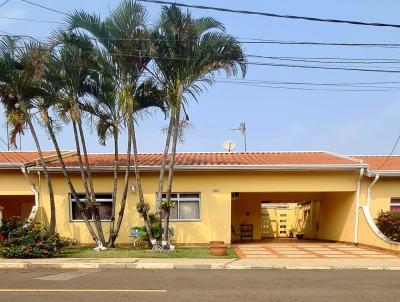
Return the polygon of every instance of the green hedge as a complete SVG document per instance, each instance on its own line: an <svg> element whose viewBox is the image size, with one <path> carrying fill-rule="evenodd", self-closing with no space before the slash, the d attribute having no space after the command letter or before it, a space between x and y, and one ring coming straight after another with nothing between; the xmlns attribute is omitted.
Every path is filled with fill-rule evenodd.
<svg viewBox="0 0 400 302"><path fill-rule="evenodd" d="M390 239L395 241L400 242L400 212L380 211L378 214L377 218L375 220L376 224L379 229L384 235Z"/></svg>

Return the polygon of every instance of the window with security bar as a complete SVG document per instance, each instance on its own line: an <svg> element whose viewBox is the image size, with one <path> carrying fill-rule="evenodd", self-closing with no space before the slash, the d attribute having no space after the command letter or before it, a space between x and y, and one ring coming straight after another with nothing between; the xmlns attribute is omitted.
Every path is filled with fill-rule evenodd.
<svg viewBox="0 0 400 302"><path fill-rule="evenodd" d="M400 197L392 197L390 203L390 211L393 212L400 212Z"/></svg>

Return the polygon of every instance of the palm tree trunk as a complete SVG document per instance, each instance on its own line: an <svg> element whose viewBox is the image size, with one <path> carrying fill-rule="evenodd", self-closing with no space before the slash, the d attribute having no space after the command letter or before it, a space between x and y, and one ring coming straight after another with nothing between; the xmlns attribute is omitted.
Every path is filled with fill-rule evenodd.
<svg viewBox="0 0 400 302"><path fill-rule="evenodd" d="M162 157L161 165L160 170L159 181L157 195L157 203L160 207L162 201L163 185L164 183L165 169L167 161L171 138L173 126L174 124L174 115L171 113L169 124L166 136L166 140L164 150ZM161 207L160 210L160 222L161 224L162 211Z"/></svg>
<svg viewBox="0 0 400 302"><path fill-rule="evenodd" d="M96 242L98 239L97 235L92 227L80 200L78 196L72 183L68 173L63 159L60 150L55 134L51 125L49 121L50 121L47 111L43 111L42 113L44 117L43 120L46 126L51 139L55 148L55 149L59 163L60 163L63 174L71 193L77 204L86 226L94 241Z"/></svg>
<svg viewBox="0 0 400 302"><path fill-rule="evenodd" d="M180 102L178 102L178 105L176 109L174 120L173 132L172 137L172 142L171 157L169 165L169 172L168 179L166 196L166 200L170 200L172 188L174 171L175 162L175 158L177 146L178 136L179 138L180 114ZM169 232L169 225L170 213L170 209L167 209L165 215L164 220L165 224L163 232L163 239L168 242Z"/></svg>
<svg viewBox="0 0 400 302"><path fill-rule="evenodd" d="M76 148L77 156L79 164L81 175L82 182L85 192L87 200L87 204L88 203L91 210L92 211L94 211L94 207L96 207L93 203L93 202L88 186L85 171L83 165L80 149L80 146L78 132L76 123L73 119L72 123L73 129ZM101 239L99 235L99 231L98 224L95 219L94 223L96 228L97 233L97 237L101 242Z"/></svg>
<svg viewBox="0 0 400 302"><path fill-rule="evenodd" d="M116 199L118 188L118 177L119 161L118 134L118 130L115 126L114 129L113 133L114 141L114 164L113 185L113 190L112 209L110 225L109 234L108 247L115 247L115 239L114 242L112 241L114 231L115 219L115 215Z"/></svg>
<svg viewBox="0 0 400 302"><path fill-rule="evenodd" d="M138 154L137 142L136 137L134 124L132 121L132 129L131 133L132 139L132 147L134 155L134 166L135 180L135 184L138 190L139 198L139 203L143 204L145 203L142 186L141 183L139 167ZM143 217L147 235L149 240L153 240L154 238L151 229L148 217L148 213L144 213Z"/></svg>
<svg viewBox="0 0 400 302"><path fill-rule="evenodd" d="M127 134L128 138L127 145L126 163L125 172L124 183L121 202L117 220L116 225L111 234L110 235L110 239L109 246L114 246L121 226L125 208L129 183L130 168L131 158L131 136L132 126L131 128L132 121L132 117L128 118L128 127Z"/></svg>
<svg viewBox="0 0 400 302"><path fill-rule="evenodd" d="M37 135L35 130L29 113L26 109L25 105L23 101L19 101L20 106L26 117L26 120L30 129L35 145L37 149L45 178L47 185L49 194L50 204L50 224L49 228L50 234L54 235L56 231L56 218L55 214L56 210L55 208L54 193L52 184L51 180L43 155Z"/></svg>
<svg viewBox="0 0 400 302"><path fill-rule="evenodd" d="M94 215L94 223L95 223L99 238L103 245L104 243L105 245L105 239L102 227L101 219L98 207L96 204L96 200L94 187L89 164L88 155L84 134L81 121L80 117L77 121L78 129L79 129L80 139L82 144L82 148L84 156L84 165L88 180L90 191L92 198L92 202L93 208L92 208Z"/></svg>

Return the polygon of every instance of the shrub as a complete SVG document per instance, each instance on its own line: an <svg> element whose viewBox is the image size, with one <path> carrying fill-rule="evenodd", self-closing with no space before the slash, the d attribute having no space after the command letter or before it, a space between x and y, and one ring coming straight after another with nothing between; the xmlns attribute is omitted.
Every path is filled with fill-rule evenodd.
<svg viewBox="0 0 400 302"><path fill-rule="evenodd" d="M400 213L396 212L385 211L380 211L378 214L377 218L375 220L376 224L379 229L384 235L390 239L395 241L400 242Z"/></svg>
<svg viewBox="0 0 400 302"><path fill-rule="evenodd" d="M62 255L64 247L71 245L72 241L67 238L62 238L59 234L51 235L47 229L38 225L30 224L23 226L18 226L8 232L8 238L2 242L3 247L0 254L7 258L45 258L56 257Z"/></svg>
<svg viewBox="0 0 400 302"><path fill-rule="evenodd" d="M0 228L0 233L3 235L4 239L8 239L8 235L11 231L23 226L25 223L26 222L22 217L18 216L13 216L8 218L7 218L2 221L3 222L1 227Z"/></svg>
<svg viewBox="0 0 400 302"><path fill-rule="evenodd" d="M160 240L162 236L163 231L162 233L161 223L159 218L157 214L153 213L149 213L148 219L149 219L150 228L153 236L155 240ZM140 239L140 240L145 242L149 242L145 226L139 228L141 232Z"/></svg>

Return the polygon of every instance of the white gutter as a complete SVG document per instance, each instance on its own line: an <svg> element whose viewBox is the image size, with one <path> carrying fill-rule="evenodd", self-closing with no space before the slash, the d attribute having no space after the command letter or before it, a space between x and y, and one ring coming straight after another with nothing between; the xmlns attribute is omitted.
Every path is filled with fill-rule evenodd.
<svg viewBox="0 0 400 302"><path fill-rule="evenodd" d="M379 174L381 178L382 177L399 177L400 175L400 171L398 170L371 170L368 174L369 178L370 177L374 175Z"/></svg>
<svg viewBox="0 0 400 302"><path fill-rule="evenodd" d="M269 165L200 165L175 165L175 171L241 171L245 170L258 171L274 171L278 170L283 171L318 171L331 170L335 171L346 170L353 170L367 167L367 165L361 164L343 164L339 165L335 164L303 164L295 165L291 164ZM92 166L90 170L100 172L109 172L114 170L113 166ZM160 166L156 165L157 166L139 166L139 171L159 171ZM47 167L49 172L60 172L62 168L58 167ZM73 172L80 172L79 166L67 167L67 170ZM42 171L42 168L38 166L29 167L29 171ZM120 170L124 170L125 166L119 166Z"/></svg>
<svg viewBox="0 0 400 302"><path fill-rule="evenodd" d="M364 168L362 168L361 170L360 168L360 173L357 181L356 188L356 197L355 216L354 236L353 244L358 244L358 239L359 221L359 217L360 199L361 179L362 179L364 172Z"/></svg>
<svg viewBox="0 0 400 302"><path fill-rule="evenodd" d="M35 199L35 204L32 208L31 212L29 216L28 221L32 221L34 218L38 210L39 206L39 193L31 179L28 174L27 168L25 166L20 168L23 174L27 180L30 186L31 191L34 193Z"/></svg>
<svg viewBox="0 0 400 302"><path fill-rule="evenodd" d="M367 202L366 206L369 208L371 200L371 194L372 188L377 182L379 180L380 174L376 174L374 179L370 185L368 186L367 195Z"/></svg>

